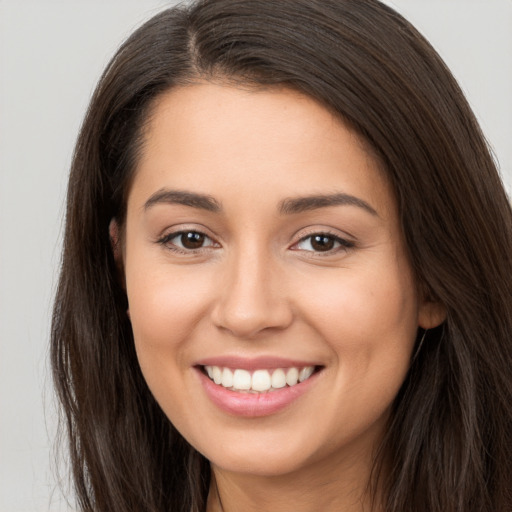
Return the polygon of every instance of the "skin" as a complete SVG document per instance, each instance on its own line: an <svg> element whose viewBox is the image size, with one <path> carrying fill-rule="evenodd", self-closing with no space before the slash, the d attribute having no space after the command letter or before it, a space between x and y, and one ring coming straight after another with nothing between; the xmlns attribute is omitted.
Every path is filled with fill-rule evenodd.
<svg viewBox="0 0 512 512"><path fill-rule="evenodd" d="M357 135L311 98L285 88L258 90L208 82L171 90L157 100L145 136L145 144L129 195L122 247L116 257L123 267L131 320L139 363L149 386L166 415L189 442L212 462L213 475L207 511L370 511L366 487L376 446L382 438L391 404L407 372L418 328L438 325L444 317L440 307L421 298L408 261L393 194L386 177ZM226 355L249 357L264 355L312 361L323 367L308 391L285 409L266 417L244 418L225 413L210 401L200 384L194 364L201 358ZM279 212L283 199L335 193L349 194L368 205L373 212L359 204L337 204L294 213ZM164 189L205 194L215 199L222 211L213 211L163 200L146 203ZM205 244L199 250L179 249L180 236L164 236L185 230L206 233ZM335 242L331 251L314 250L309 235L323 233L348 241L349 248ZM120 229L113 221L110 232L115 240Z"/></svg>

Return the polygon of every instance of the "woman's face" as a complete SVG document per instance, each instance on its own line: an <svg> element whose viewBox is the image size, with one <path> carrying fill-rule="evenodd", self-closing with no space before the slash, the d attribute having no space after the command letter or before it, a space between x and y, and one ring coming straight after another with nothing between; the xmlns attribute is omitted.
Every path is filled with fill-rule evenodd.
<svg viewBox="0 0 512 512"><path fill-rule="evenodd" d="M288 474L317 464L364 459L382 436L391 403L406 375L418 326L429 327L435 322L430 304L423 302L418 295L401 234L394 197L383 172L356 135L314 100L287 89L250 90L211 84L200 84L174 89L159 99L147 129L146 141L129 196L122 257L135 343L141 369L156 400L182 435L217 467L228 471L266 475Z"/></svg>

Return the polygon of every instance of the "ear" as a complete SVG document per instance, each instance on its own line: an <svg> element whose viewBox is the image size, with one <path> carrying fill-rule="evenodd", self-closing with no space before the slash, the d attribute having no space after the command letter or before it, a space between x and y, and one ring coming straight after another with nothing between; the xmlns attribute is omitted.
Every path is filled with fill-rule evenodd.
<svg viewBox="0 0 512 512"><path fill-rule="evenodd" d="M122 253L120 245L119 228L118 221L114 218L112 218L109 225L109 233L111 246L116 263L122 262Z"/></svg>
<svg viewBox="0 0 512 512"><path fill-rule="evenodd" d="M441 302L428 299L425 298L420 305L418 316L418 325L425 330L431 329L439 326L446 318L446 308Z"/></svg>
<svg viewBox="0 0 512 512"><path fill-rule="evenodd" d="M118 277L123 288L125 288L124 266L122 244L120 237L120 228L118 223L116 219L112 218L109 225L109 234L111 246L115 262L117 267L118 273Z"/></svg>

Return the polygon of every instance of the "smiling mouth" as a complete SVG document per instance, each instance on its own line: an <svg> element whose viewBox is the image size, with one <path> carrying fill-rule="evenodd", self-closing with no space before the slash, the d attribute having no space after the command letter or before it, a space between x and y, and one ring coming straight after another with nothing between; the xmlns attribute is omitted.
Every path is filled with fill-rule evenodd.
<svg viewBox="0 0 512 512"><path fill-rule="evenodd" d="M321 370L320 366L291 367L287 368L265 369L257 369L253 371L249 371L244 369L235 369L219 366L208 365L200 367L204 374L208 376L211 381L218 385L231 391L243 393L264 393L276 391L285 388L293 387L307 380L314 374Z"/></svg>

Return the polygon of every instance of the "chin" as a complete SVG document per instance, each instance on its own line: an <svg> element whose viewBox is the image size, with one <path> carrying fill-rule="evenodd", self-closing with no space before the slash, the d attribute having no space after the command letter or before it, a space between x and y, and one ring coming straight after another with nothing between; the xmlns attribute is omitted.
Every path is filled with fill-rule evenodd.
<svg viewBox="0 0 512 512"><path fill-rule="evenodd" d="M308 465L307 461L302 460L297 458L297 454L288 455L280 453L275 453L270 457L265 454L260 453L247 455L234 454L231 455L227 454L222 457L216 457L210 460L212 465L224 471L241 475L248 475L260 477L277 477L289 475L298 472L302 468Z"/></svg>

